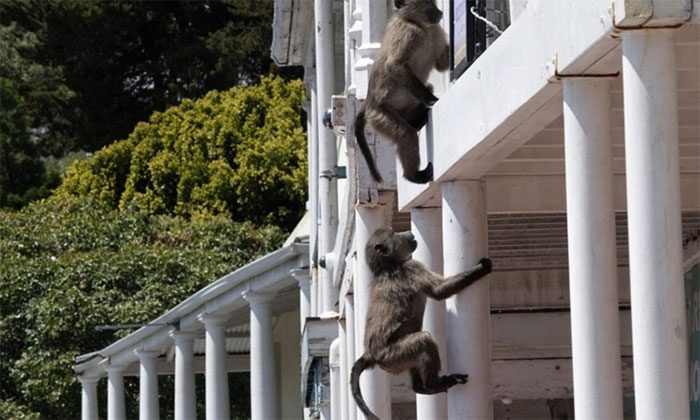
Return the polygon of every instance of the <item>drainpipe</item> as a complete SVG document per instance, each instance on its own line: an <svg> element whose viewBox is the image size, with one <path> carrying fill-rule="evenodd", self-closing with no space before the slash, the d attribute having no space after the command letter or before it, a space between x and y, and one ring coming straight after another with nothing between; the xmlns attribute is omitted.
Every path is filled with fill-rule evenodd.
<svg viewBox="0 0 700 420"><path fill-rule="evenodd" d="M319 238L319 255L324 256L332 251L334 246L338 222L338 205L337 180L335 173L337 162L337 139L332 129L317 123L318 139L319 176L318 180L320 221ZM323 113L331 107L331 98L334 92L334 80L335 76L334 61L333 17L332 2L327 0L315 0L315 49L316 59L317 113L315 117L317 122ZM338 291L332 285L332 269L322 269L320 276L322 294L321 297L321 312L333 311L338 297Z"/></svg>
<svg viewBox="0 0 700 420"><path fill-rule="evenodd" d="M311 66L305 69L305 81L306 87L309 97L309 102L307 111L308 165L308 185L309 191L308 210L310 214L309 231L310 250L309 254L310 264L310 305L309 316L316 316L319 314L318 295L318 270L317 263L319 242L318 237L319 208L318 197L318 132L317 127L318 115L316 81L315 67Z"/></svg>

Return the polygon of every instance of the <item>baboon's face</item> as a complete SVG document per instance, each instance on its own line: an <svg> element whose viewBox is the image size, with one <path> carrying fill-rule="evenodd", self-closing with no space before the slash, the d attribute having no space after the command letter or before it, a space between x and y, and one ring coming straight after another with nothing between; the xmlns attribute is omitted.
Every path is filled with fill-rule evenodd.
<svg viewBox="0 0 700 420"><path fill-rule="evenodd" d="M366 250L368 265L376 272L380 269L386 269L398 266L410 259L412 252L417 248L417 242L411 231L396 233L389 227L377 229L368 242Z"/></svg>
<svg viewBox="0 0 700 420"><path fill-rule="evenodd" d="M434 0L394 0L394 4L397 9L402 9L402 12L419 21L425 24L435 24L439 23L443 15L442 11L437 7Z"/></svg>

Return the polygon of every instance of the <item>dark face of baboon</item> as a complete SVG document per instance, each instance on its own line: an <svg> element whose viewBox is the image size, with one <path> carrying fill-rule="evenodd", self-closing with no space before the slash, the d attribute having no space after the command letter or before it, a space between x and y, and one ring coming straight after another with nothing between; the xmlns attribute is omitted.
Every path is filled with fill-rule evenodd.
<svg viewBox="0 0 700 420"><path fill-rule="evenodd" d="M417 242L410 231L397 233L388 227L377 229L368 242L366 248L367 261L369 266L375 275L399 266L410 259L412 252L417 248Z"/></svg>
<svg viewBox="0 0 700 420"><path fill-rule="evenodd" d="M434 0L395 0L394 3L395 7L400 10L401 13L411 17L413 19L419 20L419 23L428 24L435 24L439 23L443 15L442 11L437 7Z"/></svg>

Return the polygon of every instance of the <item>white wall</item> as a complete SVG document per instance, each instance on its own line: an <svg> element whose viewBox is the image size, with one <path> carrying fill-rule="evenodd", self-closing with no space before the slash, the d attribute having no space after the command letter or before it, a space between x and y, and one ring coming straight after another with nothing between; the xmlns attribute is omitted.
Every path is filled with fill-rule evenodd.
<svg viewBox="0 0 700 420"><path fill-rule="evenodd" d="M294 311L285 313L276 318L273 333L276 357L278 393L280 400L278 406L281 417L285 419L303 419L300 385L300 362L301 358L300 351L299 312L296 308Z"/></svg>

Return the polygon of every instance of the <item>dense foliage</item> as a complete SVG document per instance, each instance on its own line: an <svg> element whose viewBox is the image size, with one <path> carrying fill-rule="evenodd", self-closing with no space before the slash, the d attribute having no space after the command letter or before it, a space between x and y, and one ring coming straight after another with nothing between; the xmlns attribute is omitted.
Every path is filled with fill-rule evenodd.
<svg viewBox="0 0 700 420"><path fill-rule="evenodd" d="M287 82L277 77L265 77L258 85L231 89L226 92L212 92L197 101L184 100L181 105L153 115L147 123L140 123L128 139L116 143L96 153L93 158L78 162L69 169L57 194L91 197L107 205L123 209L135 208L146 214L169 214L189 217L203 212L250 220L256 223L271 223L290 230L302 216L306 191L306 138L301 120L304 89L300 81Z"/></svg>
<svg viewBox="0 0 700 420"><path fill-rule="evenodd" d="M26 108L21 97L8 79L0 77L0 207L20 208L30 201L48 196L51 188L55 187L58 183L58 172L49 172L41 159L36 145L31 141L28 126L29 119Z"/></svg>
<svg viewBox="0 0 700 420"><path fill-rule="evenodd" d="M116 211L93 200L64 197L55 197L31 204L19 212L0 211L0 370L0 415L18 416L22 412L36 412L47 418L76 418L80 410L80 390L71 366L76 355L93 351L107 345L117 338L112 331L95 331L97 325L120 323L147 322L210 282L251 260L276 248L284 238L281 231L274 227L258 228L249 223L235 223L224 217L202 216L189 221L166 216L149 216L128 209Z"/></svg>
<svg viewBox="0 0 700 420"><path fill-rule="evenodd" d="M3 0L0 4L0 68L3 76L11 79L26 102L31 118L30 127L44 127L41 137L42 150L57 156L76 148L94 151L116 139L125 137L138 121L146 120L154 111L161 111L185 98L196 98L213 89L226 89L237 85L257 82L259 76L272 70L269 51L274 0L221 0L142 2L83 0Z"/></svg>
<svg viewBox="0 0 700 420"><path fill-rule="evenodd" d="M20 107L23 120L9 131L1 127L0 159L32 167L25 177L15 170L12 183L0 182L0 207L20 207L33 199L45 197L56 184L57 178L51 169L45 169L47 156L59 159L73 151L93 152L129 134L138 122L147 120L152 113L180 103L184 98L197 99L213 89L224 90L234 86L256 84L261 75L271 72L298 77L298 70L277 69L272 64L269 51L274 0L121 1L78 0L1 0L0 5L0 76L3 80L0 92L0 113L5 120L15 118Z"/></svg>

